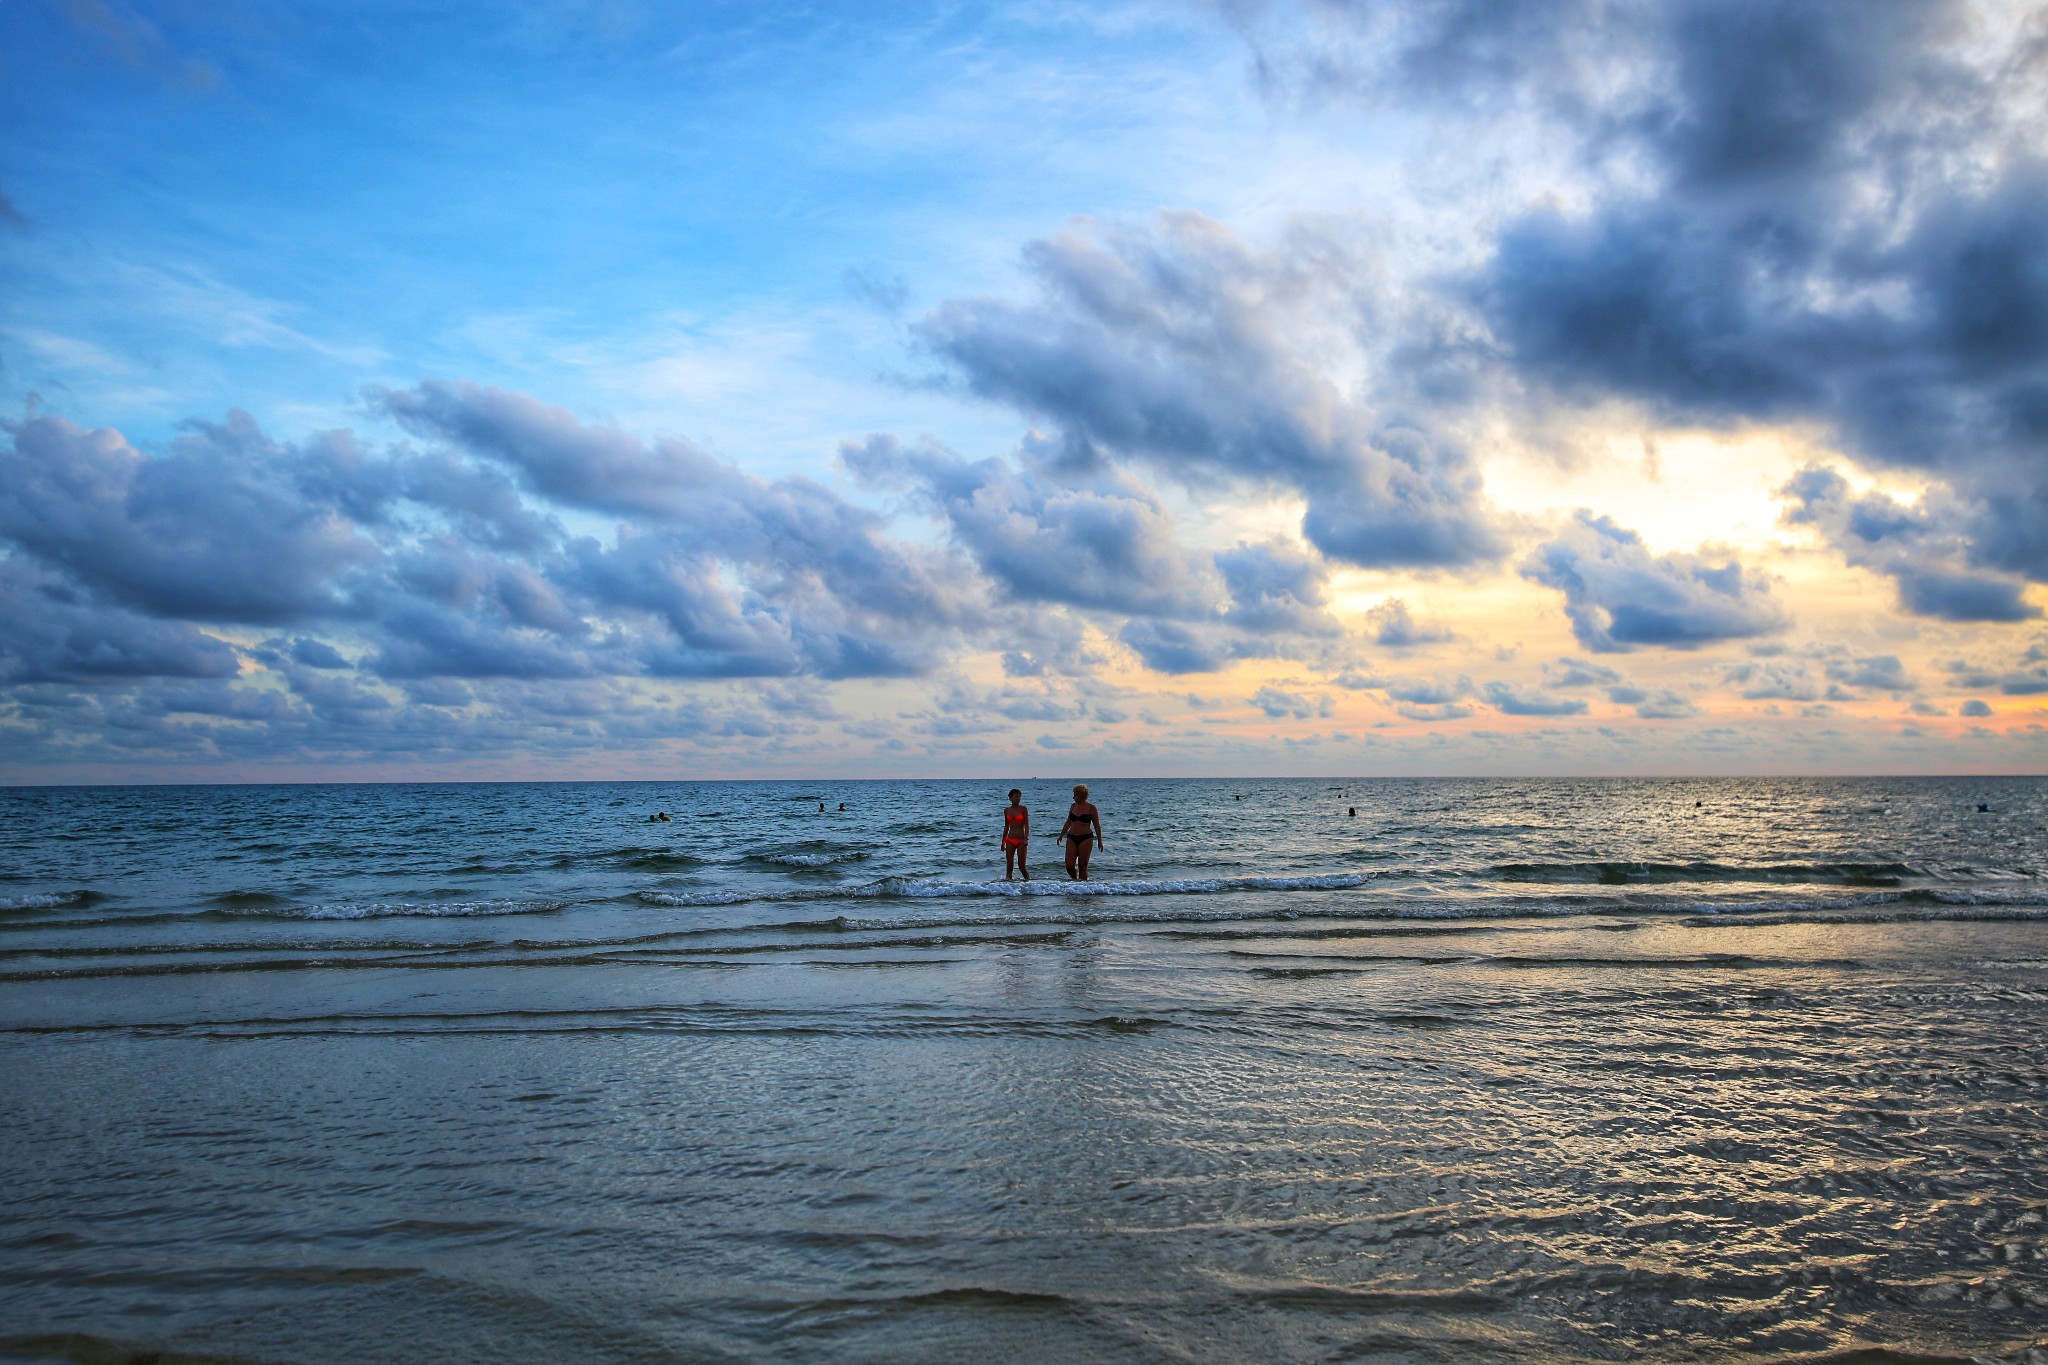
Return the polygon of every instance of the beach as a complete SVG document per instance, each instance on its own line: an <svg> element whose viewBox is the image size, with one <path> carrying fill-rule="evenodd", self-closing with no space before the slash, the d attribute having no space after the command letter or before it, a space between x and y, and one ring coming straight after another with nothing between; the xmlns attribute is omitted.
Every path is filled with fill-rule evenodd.
<svg viewBox="0 0 2048 1365"><path fill-rule="evenodd" d="M1065 884L1050 840L1034 841L1034 883L996 883L1003 783L693 784L10 790L0 795L23 842L0 918L0 1081L11 1100L0 1185L0 1354L19 1359L100 1359L151 1351L240 1360L1093 1359L2023 1359L2048 1347L2048 1117L2039 1041L2048 1018L2048 786L2031 780L1092 781L1106 835L1090 888ZM1057 824L1064 784L1023 784L1040 829Z"/></svg>

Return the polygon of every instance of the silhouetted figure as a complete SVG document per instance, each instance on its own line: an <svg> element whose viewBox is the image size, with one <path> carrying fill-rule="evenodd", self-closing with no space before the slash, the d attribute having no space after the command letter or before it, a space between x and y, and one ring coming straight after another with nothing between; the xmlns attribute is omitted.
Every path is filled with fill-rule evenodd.
<svg viewBox="0 0 2048 1365"><path fill-rule="evenodd" d="M838 804L838 811L843 812L847 809L846 805L843 801Z"/></svg>
<svg viewBox="0 0 2048 1365"><path fill-rule="evenodd" d="M1355 807L1349 807L1348 812L1349 816L1353 818L1357 817L1357 811Z"/></svg>
<svg viewBox="0 0 2048 1365"><path fill-rule="evenodd" d="M827 804L823 801L821 801L818 808L819 813L825 813L827 809Z"/></svg>
<svg viewBox="0 0 2048 1365"><path fill-rule="evenodd" d="M672 822L671 817L665 812L658 812L648 817L648 822Z"/></svg>

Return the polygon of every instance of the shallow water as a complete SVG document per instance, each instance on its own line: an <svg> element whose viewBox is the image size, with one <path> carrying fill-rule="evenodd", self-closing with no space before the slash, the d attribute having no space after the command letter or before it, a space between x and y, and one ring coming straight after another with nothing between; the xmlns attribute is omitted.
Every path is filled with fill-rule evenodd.
<svg viewBox="0 0 2048 1365"><path fill-rule="evenodd" d="M1089 888L1069 887L1041 836L1032 885L992 883L1002 782L0 790L0 1090L0 1356L88 1360L152 1350L251 1360L660 1360L681 1358L1462 1359L2019 1358L2048 1345L2048 881L2048 783L2000 781L1095 782L1109 837ZM1064 784L1026 783L1041 835L1058 825Z"/></svg>

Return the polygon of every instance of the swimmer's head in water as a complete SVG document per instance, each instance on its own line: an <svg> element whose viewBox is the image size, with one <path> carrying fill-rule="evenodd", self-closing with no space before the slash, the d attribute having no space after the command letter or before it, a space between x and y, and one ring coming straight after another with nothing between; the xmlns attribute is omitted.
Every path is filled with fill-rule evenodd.
<svg viewBox="0 0 2048 1365"><path fill-rule="evenodd" d="M1089 794L1089 788L1084 784L1074 786L1073 791L1075 800L1080 801L1087 801Z"/></svg>
<svg viewBox="0 0 2048 1365"><path fill-rule="evenodd" d="M1008 797L1012 802L1016 802L1020 800L1022 795L1021 789L1012 789L1007 793Z"/></svg>

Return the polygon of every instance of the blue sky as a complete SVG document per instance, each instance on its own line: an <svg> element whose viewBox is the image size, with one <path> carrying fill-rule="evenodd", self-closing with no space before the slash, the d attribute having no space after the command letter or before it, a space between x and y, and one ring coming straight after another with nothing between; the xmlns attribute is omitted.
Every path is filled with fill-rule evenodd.
<svg viewBox="0 0 2048 1365"><path fill-rule="evenodd" d="M8 0L0 26L0 778L23 781L1011 772L1018 764L1135 773L2037 771L2048 687L2048 268L2042 8L1997 0L1621 0L915 5L375 5Z"/></svg>

